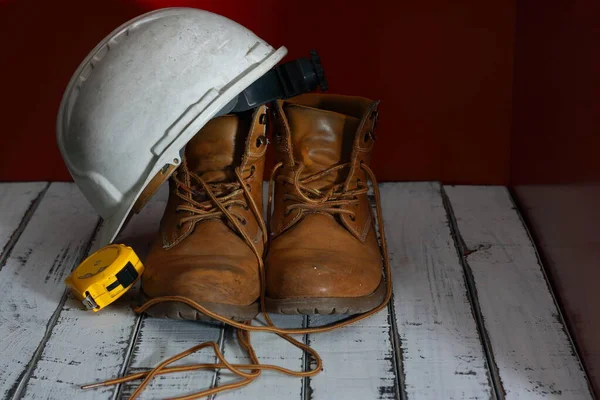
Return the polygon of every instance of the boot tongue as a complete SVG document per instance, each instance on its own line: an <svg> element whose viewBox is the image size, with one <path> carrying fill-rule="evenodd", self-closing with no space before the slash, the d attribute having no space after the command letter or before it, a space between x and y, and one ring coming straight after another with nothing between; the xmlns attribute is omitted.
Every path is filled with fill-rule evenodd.
<svg viewBox="0 0 600 400"><path fill-rule="evenodd" d="M234 168L240 163L245 137L239 118L234 115L227 115L210 120L193 138L187 145L185 152L188 169L197 174L205 181L214 183L221 182L228 182L234 179Z"/></svg>
<svg viewBox="0 0 600 400"><path fill-rule="evenodd" d="M301 178L309 176L339 164L349 162L354 138L360 122L357 118L330 111L317 109L296 104L290 104L285 107L285 111L290 127L294 161L304 163L304 169L301 174ZM347 168L339 171L325 175L318 180L309 184L311 188L326 189L343 181L348 172Z"/></svg>

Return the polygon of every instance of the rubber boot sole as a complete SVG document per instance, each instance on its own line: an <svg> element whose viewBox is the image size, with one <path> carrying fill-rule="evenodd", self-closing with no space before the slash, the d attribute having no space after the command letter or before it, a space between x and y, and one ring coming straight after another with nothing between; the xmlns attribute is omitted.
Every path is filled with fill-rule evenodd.
<svg viewBox="0 0 600 400"><path fill-rule="evenodd" d="M266 308L269 313L296 315L308 315L319 314L323 315L340 314L355 314L367 312L375 308L381 304L385 297L386 291L386 286L383 278L377 289L372 293L366 296L358 297L318 298L297 298L281 299L265 298L265 304Z"/></svg>
<svg viewBox="0 0 600 400"><path fill-rule="evenodd" d="M210 322L216 322L216 321L190 306L184 303L176 302L165 302L156 304L146 310L145 313L153 317L180 320L186 320ZM233 305L220 303L200 302L198 303L211 311L229 319L241 322L251 320L256 317L259 311L259 302L248 305ZM145 302L152 299L142 292L141 295L143 301Z"/></svg>

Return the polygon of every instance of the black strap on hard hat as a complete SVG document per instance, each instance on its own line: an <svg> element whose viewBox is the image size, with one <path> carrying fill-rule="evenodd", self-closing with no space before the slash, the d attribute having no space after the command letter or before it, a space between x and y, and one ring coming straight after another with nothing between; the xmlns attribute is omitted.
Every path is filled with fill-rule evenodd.
<svg viewBox="0 0 600 400"><path fill-rule="evenodd" d="M312 49L310 58L301 58L276 66L248 87L222 109L217 115L218 116L234 112L243 112L278 99L286 99L304 93L312 92L319 86L323 92L327 90L327 82L325 78L324 71L318 55L316 51Z"/></svg>

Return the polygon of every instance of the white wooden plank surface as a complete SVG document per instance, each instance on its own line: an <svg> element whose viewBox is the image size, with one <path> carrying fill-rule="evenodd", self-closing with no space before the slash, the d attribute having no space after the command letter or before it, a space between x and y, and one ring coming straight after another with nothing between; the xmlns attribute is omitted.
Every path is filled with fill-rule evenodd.
<svg viewBox="0 0 600 400"><path fill-rule="evenodd" d="M505 187L482 187L452 186L444 187L452 206L459 232L464 242L467 263L471 270L487 332L489 336L493 354L507 399L532 399L543 398L592 399L584 373L564 328L560 315L550 291L533 245Z"/></svg>
<svg viewBox="0 0 600 400"><path fill-rule="evenodd" d="M63 297L64 289L64 279L83 256L89 241L97 225L98 217L74 185L65 183L54 183L49 188L15 246L0 273L0 398L9 398L20 390L17 384L26 372L29 364L45 336L48 325Z"/></svg>
<svg viewBox="0 0 600 400"><path fill-rule="evenodd" d="M133 351L131 363L127 373L134 373L151 369L164 360L193 346L203 342L219 340L221 329L219 325L192 321L182 321L144 317ZM215 378L215 372L211 370L168 374L156 377L142 393L139 399L160 399L176 397L194 393L211 387ZM217 360L211 349L204 349L171 365L173 366L200 363L213 363ZM121 398L127 399L141 381L137 381L130 384L124 384Z"/></svg>
<svg viewBox="0 0 600 400"><path fill-rule="evenodd" d="M139 321L128 308L131 297L98 314L85 313L71 298L65 303L27 383L17 384L46 335L45 330L63 296L63 279L82 256L98 219L73 184L52 184L0 272L0 398L9 398L15 391L27 398L62 399L72 397L87 399L112 399L116 393L114 388L81 391L77 385L118 375L132 350L131 370L150 368L168 356L203 341L218 339L220 328L205 324L145 318L133 349L131 340ZM395 288L394 306L405 386L403 394L409 399L430 398L456 399L493 397L485 360L466 291L463 273L455 250L438 185L429 183L382 184L383 205ZM507 398L591 398L585 377L566 335L529 238L504 188L451 187L447 189L467 250L477 250L466 257L472 271L495 360ZM387 316L384 311L359 325L324 334L310 335L310 343L323 355L325 372L310 380L303 393L302 380L267 372L252 385L237 391L220 394L217 398L314 398L395 398L394 368ZM227 373L196 372L158 378L142 397L155 398L190 393L230 379ZM166 196L164 192L130 223L121 241L133 244L142 257L157 228ZM261 360L301 369L302 353L274 335L253 333L252 338ZM224 350L228 360L243 359L236 344L225 337ZM182 363L215 361L210 353L204 352ZM320 324L333 317L311 317L311 325ZM301 318L297 321L277 319L280 326L295 325ZM131 387L124 386L122 394L131 393Z"/></svg>
<svg viewBox="0 0 600 400"><path fill-rule="evenodd" d="M215 397L220 400L231 399L293 400L302 400L303 378L292 377L272 371L263 371L260 377L249 385L241 389L221 393ZM276 335L262 332L253 332L249 336L261 363L277 365L297 371L302 371L304 362L303 352ZM224 355L230 363L246 363L250 362L245 353L239 345L232 329L227 329L223 349ZM302 327L306 317L300 316L290 316L271 314L271 318L276 325L281 328L297 328ZM228 371L224 370L217 374L217 384L221 385L241 379ZM296 339L303 341L301 336L295 335ZM264 322L262 315L258 318Z"/></svg>
<svg viewBox="0 0 600 400"><path fill-rule="evenodd" d="M387 308L360 323L329 332L308 335L308 344L318 351L323 361L323 371L308 380L307 394L309 399L315 400L338 399L398 399L394 359L394 353L391 341L391 330ZM316 315L309 317L308 327L324 326L348 316L322 316Z"/></svg>
<svg viewBox="0 0 600 400"><path fill-rule="evenodd" d="M444 206L439 183L386 183L381 186L382 204L392 269L394 289L393 307L398 330L405 394L408 399L490 399L493 395L484 350L480 340L468 295L463 271L451 233L449 221Z"/></svg>
<svg viewBox="0 0 600 400"><path fill-rule="evenodd" d="M137 289L132 289L115 303L98 313L85 311L80 302L70 296L62 308L52 332L25 388L24 398L33 399L63 399L67 398L88 399L111 399L116 391L116 387L108 387L86 390L80 389L80 385L117 377L122 371L139 318L131 309L131 304L136 301ZM139 256L144 259L151 241L155 237L166 202L166 187L161 189L143 210L133 218L115 242L128 244L134 248ZM64 289L64 285L60 282L60 289Z"/></svg>
<svg viewBox="0 0 600 400"><path fill-rule="evenodd" d="M47 185L45 182L32 182L30 183L4 183L0 184L0 263L6 256L4 249L14 236L24 217L27 212Z"/></svg>

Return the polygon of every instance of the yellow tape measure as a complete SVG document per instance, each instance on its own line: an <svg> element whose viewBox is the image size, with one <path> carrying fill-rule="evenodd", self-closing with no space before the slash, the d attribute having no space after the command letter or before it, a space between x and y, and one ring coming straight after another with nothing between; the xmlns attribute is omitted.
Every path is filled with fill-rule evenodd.
<svg viewBox="0 0 600 400"><path fill-rule="evenodd" d="M144 266L132 248L121 244L112 244L97 251L84 260L71 274L64 282L73 293L85 306L89 310L97 312L113 302L129 290L142 274L144 270Z"/></svg>

